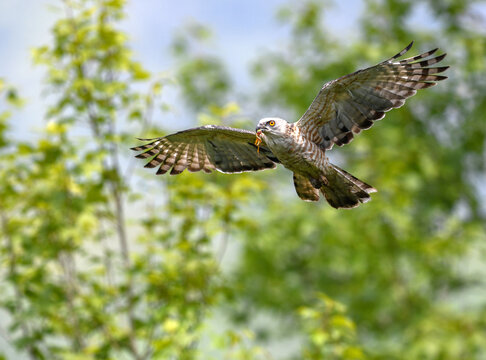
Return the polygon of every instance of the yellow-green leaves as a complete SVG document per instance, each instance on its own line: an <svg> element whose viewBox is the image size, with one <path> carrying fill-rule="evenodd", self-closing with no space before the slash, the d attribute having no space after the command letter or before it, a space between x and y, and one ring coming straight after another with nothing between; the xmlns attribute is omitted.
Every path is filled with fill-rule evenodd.
<svg viewBox="0 0 486 360"><path fill-rule="evenodd" d="M351 319L347 316L345 307L341 304L323 294L317 294L316 300L312 305L299 308L298 312L305 332L308 336L308 344L303 350L303 359L347 359L354 360L365 359L362 349L357 345L356 334L356 326Z"/></svg>

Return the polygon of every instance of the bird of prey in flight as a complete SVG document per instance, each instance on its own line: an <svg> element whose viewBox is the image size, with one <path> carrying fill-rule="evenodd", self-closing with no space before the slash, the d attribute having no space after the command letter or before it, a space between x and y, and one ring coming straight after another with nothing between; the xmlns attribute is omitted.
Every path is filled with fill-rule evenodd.
<svg viewBox="0 0 486 360"><path fill-rule="evenodd" d="M387 111L403 106L406 99L416 94L417 90L430 87L447 78L439 74L447 70L449 66L431 66L441 61L446 55L432 56L438 49L398 61L412 46L412 41L407 47L394 56L376 65L325 83L307 110L297 122L291 123L276 117L261 118L256 128L256 132L228 127L209 125L185 130L163 137L151 139L139 139L149 143L131 148L136 151L142 151L135 157L149 160L145 167L152 168L158 167L157 174L178 174L187 169L192 172L216 170L225 173L237 173L275 168L278 163L292 171L295 188L299 197L306 201L318 201L321 192L333 208L352 208L370 200L370 193L377 192L375 188L358 179L329 161L325 153L335 145L341 146L349 143L361 130L370 128L376 120L382 119Z"/></svg>

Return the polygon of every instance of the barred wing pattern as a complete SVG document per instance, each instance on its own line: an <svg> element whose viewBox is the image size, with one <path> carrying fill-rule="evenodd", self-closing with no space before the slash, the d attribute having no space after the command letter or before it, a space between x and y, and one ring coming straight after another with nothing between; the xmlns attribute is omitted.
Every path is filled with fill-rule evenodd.
<svg viewBox="0 0 486 360"><path fill-rule="evenodd" d="M447 78L446 76L436 75L447 70L450 66L438 67L428 67L441 61L447 54L427 59L439 49L434 49L419 55L402 60L394 61L406 53L412 47L413 41L407 47L394 56L372 67L358 71L326 83L305 113L296 124L310 139L324 149L330 149L334 144L341 146L350 142L357 133L372 126L375 120L382 119L387 111L400 107L404 104L406 99L416 94L416 90L430 87Z"/></svg>
<svg viewBox="0 0 486 360"><path fill-rule="evenodd" d="M254 144L255 138L255 133L250 131L220 126L209 125L178 132L164 137L152 139L139 139L150 143L130 148L135 151L142 151L136 158L147 159L152 158L144 167L151 168L159 167L157 175L165 173L170 170L171 175L179 174L187 168L191 172L196 172L202 170L208 173L215 170L225 173L235 173L275 168L278 161L273 154L264 144L260 145L260 153Z"/></svg>

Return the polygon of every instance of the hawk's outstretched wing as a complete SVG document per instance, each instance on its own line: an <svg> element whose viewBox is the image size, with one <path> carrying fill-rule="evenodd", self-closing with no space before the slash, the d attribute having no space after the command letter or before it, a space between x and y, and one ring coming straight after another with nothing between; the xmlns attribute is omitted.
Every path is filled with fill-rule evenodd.
<svg viewBox="0 0 486 360"><path fill-rule="evenodd" d="M358 71L326 83L305 113L296 124L311 140L319 145L324 149L330 149L335 144L341 146L350 142L355 134L359 133L363 129L367 129L373 125L374 120L382 119L387 111L402 106L407 98L415 95L417 90L434 86L435 82L448 78L437 74L447 70L449 66L439 67L428 67L439 62L444 58L446 54L431 58L425 59L435 53L437 49L429 51L417 56L397 61L393 61L406 53L411 48L413 41L406 48L394 56L372 67Z"/></svg>
<svg viewBox="0 0 486 360"><path fill-rule="evenodd" d="M208 125L178 132L164 137L152 139L139 139L150 142L144 145L133 147L132 150L143 152L135 156L138 158L145 159L151 158L145 167L152 168L160 166L156 174L163 174L172 168L170 175L179 174L186 168L192 172L201 171L209 172L216 170L225 173L237 173L247 171L255 171L276 167L277 159L265 145L260 145L260 153L255 146L255 133L245 130L219 126Z"/></svg>

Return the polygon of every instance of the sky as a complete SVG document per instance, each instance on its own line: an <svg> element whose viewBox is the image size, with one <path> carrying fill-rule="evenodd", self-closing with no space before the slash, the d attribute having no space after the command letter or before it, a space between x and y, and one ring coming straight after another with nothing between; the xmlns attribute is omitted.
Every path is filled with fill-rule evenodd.
<svg viewBox="0 0 486 360"><path fill-rule="evenodd" d="M130 35L130 46L134 50L135 56L147 69L156 74L172 69L173 61L168 50L172 38L176 31L195 20L211 28L215 34L213 51L224 60L237 86L241 89L250 86L249 65L264 50L283 46L289 30L276 20L275 11L288 2L284 0L254 0L240 1L218 0L135 0L127 3L127 17L120 26ZM63 15L59 8L60 0L0 0L0 77L18 88L21 96L26 99L26 104L21 110L15 113L11 123L13 136L31 140L36 138L45 124L44 117L46 102L42 81L45 68L31 64L31 49L40 45L49 44L51 39L50 30L55 20ZM363 7L362 0L351 0L344 3L337 0L332 10L326 15L326 25L345 38L356 33L358 16ZM187 126L190 121L183 119L182 123Z"/></svg>

